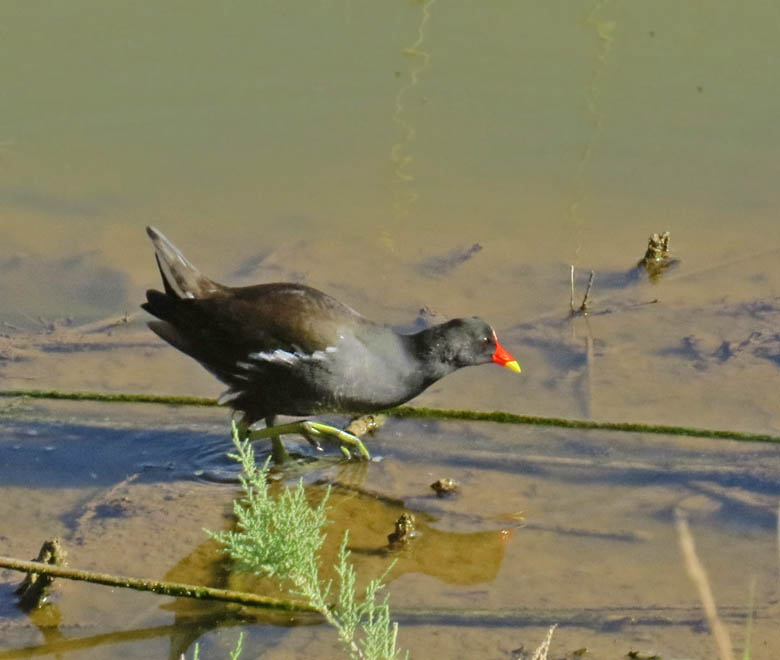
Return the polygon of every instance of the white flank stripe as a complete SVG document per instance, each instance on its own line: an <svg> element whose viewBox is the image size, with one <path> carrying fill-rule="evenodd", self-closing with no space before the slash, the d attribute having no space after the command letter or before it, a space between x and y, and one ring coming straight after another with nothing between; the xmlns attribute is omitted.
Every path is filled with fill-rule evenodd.
<svg viewBox="0 0 780 660"><path fill-rule="evenodd" d="M244 393L241 391L226 391L219 397L218 401L218 405L223 405L232 401L239 397Z"/></svg>
<svg viewBox="0 0 780 660"><path fill-rule="evenodd" d="M323 350L317 350L310 354L304 353L299 351L291 352L280 349L277 349L271 352L256 352L250 353L248 357L252 360L260 362L266 362L281 363L293 365L301 361L319 361L324 360L331 354L337 350L337 347L330 346ZM244 362L238 362L238 366L245 369L258 369L257 365L250 365Z"/></svg>
<svg viewBox="0 0 780 660"><path fill-rule="evenodd" d="M237 362L236 365L237 367L246 371L253 370L257 370L258 366L247 362Z"/></svg>

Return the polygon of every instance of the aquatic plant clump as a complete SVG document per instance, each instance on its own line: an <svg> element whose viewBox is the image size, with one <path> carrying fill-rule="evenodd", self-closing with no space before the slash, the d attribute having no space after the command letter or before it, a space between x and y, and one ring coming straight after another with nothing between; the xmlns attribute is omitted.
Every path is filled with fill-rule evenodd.
<svg viewBox="0 0 780 660"><path fill-rule="evenodd" d="M329 490L317 506L309 505L301 478L295 487L287 488L276 498L271 497L267 484L268 461L261 467L257 466L250 441L242 439L239 430L234 423L232 437L237 452L229 456L241 464L243 471L240 481L244 496L233 504L238 526L236 531L207 532L224 546L224 550L236 563L238 569L271 578L291 587L291 593L300 596L336 629L351 658L362 660L391 660L409 656L396 647L398 625L392 622L387 598L377 603L377 595L385 586L383 581L387 573L369 582L361 601L356 598L356 575L347 550L348 532L344 536L334 569L340 580L335 602L331 602L332 581L321 581L319 552L326 537L323 530L327 522L325 513Z"/></svg>

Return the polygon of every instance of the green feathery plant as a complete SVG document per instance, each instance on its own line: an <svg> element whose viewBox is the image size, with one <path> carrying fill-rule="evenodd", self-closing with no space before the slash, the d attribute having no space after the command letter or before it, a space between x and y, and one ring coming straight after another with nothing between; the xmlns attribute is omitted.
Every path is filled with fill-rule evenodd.
<svg viewBox="0 0 780 660"><path fill-rule="evenodd" d="M261 467L256 466L253 448L248 440L242 440L234 423L232 437L237 452L229 456L241 464L244 473L239 477L245 495L234 503L238 531L207 532L225 546L224 550L236 563L237 569L279 580L281 584L291 585L291 592L303 598L337 629L339 637L353 660L395 660L402 657L402 651L396 647L398 624L391 621L387 596L377 603L377 593L385 587L383 582L392 564L382 576L370 581L361 600L357 600L355 590L356 575L349 558L347 532L340 546L335 570L340 580L335 602L331 602L332 580L325 583L320 578L320 559L318 554L326 537L323 530L327 522L325 513L329 490L316 508L307 502L302 478L295 487L286 489L275 499L270 496L267 483L268 461Z"/></svg>

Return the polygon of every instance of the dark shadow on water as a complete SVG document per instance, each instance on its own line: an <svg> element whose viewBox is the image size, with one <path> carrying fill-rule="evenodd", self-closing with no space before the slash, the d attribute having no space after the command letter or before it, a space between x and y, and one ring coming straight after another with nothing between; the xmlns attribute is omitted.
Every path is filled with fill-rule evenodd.
<svg viewBox="0 0 780 660"><path fill-rule="evenodd" d="M172 624L140 627L123 630L113 630L106 632L91 632L89 626L79 626L76 630L56 629L56 636L50 635L44 642L32 644L6 651L0 650L0 658L16 659L49 656L58 656L62 654L102 650L107 654L111 648L116 653L115 657L122 657L120 645L136 645L147 640L169 640L169 650L166 656L172 660L179 660L183 654L191 658L194 642L199 641L201 648L201 657L228 657L224 649L218 649L203 636L216 629L224 630L255 623L252 634L258 645L269 646L286 635L286 629L281 622L259 628L256 624L261 623L250 614L240 614L221 605L210 605L198 614L176 619ZM305 621L290 621L288 625L302 625ZM237 641L239 632L234 634Z"/></svg>
<svg viewBox="0 0 780 660"><path fill-rule="evenodd" d="M0 485L42 488L106 488L137 474L139 483L167 482L185 480L219 483L238 483L239 466L227 455L234 450L227 422L222 433L196 428L189 429L151 428L113 428L109 426L32 422L0 421ZM292 473L312 461L321 466L328 465L331 459L341 455L327 448L320 453L303 440L288 436L285 440L288 450L302 460L285 471ZM254 445L257 463L265 462L270 453L270 445L262 440Z"/></svg>
<svg viewBox="0 0 780 660"><path fill-rule="evenodd" d="M45 488L106 487L137 473L146 481L166 481L196 478L208 470L236 472L235 463L225 455L232 447L228 431L221 435L194 431L155 429L120 429L98 426L46 423L6 423L0 429L0 481L3 485Z"/></svg>

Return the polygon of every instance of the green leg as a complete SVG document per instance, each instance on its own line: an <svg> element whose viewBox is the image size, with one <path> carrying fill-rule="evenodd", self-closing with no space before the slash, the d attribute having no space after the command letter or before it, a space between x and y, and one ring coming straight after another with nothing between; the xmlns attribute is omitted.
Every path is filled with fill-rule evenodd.
<svg viewBox="0 0 780 660"><path fill-rule="evenodd" d="M290 456L280 436L273 433L276 429L274 422L275 416L270 416L265 420L266 428L259 431L254 431L250 430L250 426L242 421L237 422L238 429L241 437L245 439L254 440L264 437L269 437L271 440L271 452L273 461L275 465L281 465L290 460Z"/></svg>
<svg viewBox="0 0 780 660"><path fill-rule="evenodd" d="M249 431L248 437L252 440L271 438L273 459L278 464L290 458L279 436L286 433L298 433L319 449L319 439L327 441L332 439L339 444L341 450L347 458L351 457L353 449L366 459L370 459L370 454L360 439L353 435L335 427L320 423L306 420L277 426L273 426L273 418L266 419L266 428L262 429Z"/></svg>
<svg viewBox="0 0 780 660"><path fill-rule="evenodd" d="M280 434L270 436L272 458L275 465L282 465L290 460L290 455L283 442ZM275 416L272 415L265 418L266 426L266 430L270 429L274 430ZM250 438L254 440L254 432L250 432Z"/></svg>

